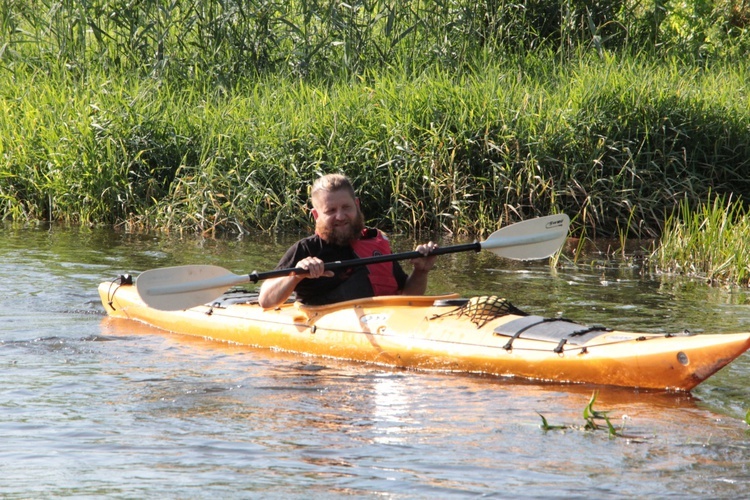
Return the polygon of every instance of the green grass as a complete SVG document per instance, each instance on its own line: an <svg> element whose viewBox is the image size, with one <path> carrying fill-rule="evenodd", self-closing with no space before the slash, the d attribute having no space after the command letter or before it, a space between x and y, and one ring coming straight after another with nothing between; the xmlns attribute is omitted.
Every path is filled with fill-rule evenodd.
<svg viewBox="0 0 750 500"><path fill-rule="evenodd" d="M750 283L750 222L745 205L730 196L717 196L696 210L691 208L687 202L681 203L673 215L667 219L665 230L658 247L653 253L652 257L660 271L671 274L678 274L702 279L712 284L738 284L747 287Z"/></svg>
<svg viewBox="0 0 750 500"><path fill-rule="evenodd" d="M20 222L46 220L83 224L122 224L134 229L178 230L211 234L309 226L308 186L317 175L339 170L354 178L369 222L396 231L437 231L480 236L515 220L557 212L567 212L573 220L572 234L584 238L618 237L622 247L628 238L676 238L674 254L658 259L662 270L703 273L709 279L746 281L747 258L739 240L725 246L726 236L694 221L685 228L669 217L679 205L681 221L707 216L704 205L711 195L733 203L712 209L711 219L724 209L731 221L750 197L750 97L747 93L750 8L735 0L674 2L483 2L465 0L407 1L254 0L250 2L149 0L124 4L118 0L50 1L7 0L0 3L0 219ZM697 254L681 260L676 248L689 239ZM736 247L732 255L712 255L710 246Z"/></svg>
<svg viewBox="0 0 750 500"><path fill-rule="evenodd" d="M468 75L432 67L414 79L399 71L375 72L331 85L272 76L248 80L228 90L197 81L191 86L91 72L83 80L63 73L0 72L0 208L3 219L24 220L43 219L87 223L126 223L136 226L208 232L294 227L306 224L307 187L322 172L343 171L354 178L370 221L403 231L435 230L479 234L521 218L563 211L575 218L574 232L591 237L616 235L625 228L631 238L660 235L664 219L683 198L694 206L710 192L750 194L750 179L743 174L750 166L750 99L743 89L749 76L746 63L705 70L692 68L687 79L684 66L623 57L603 59L585 57L563 66L534 56L512 63L488 64Z"/></svg>

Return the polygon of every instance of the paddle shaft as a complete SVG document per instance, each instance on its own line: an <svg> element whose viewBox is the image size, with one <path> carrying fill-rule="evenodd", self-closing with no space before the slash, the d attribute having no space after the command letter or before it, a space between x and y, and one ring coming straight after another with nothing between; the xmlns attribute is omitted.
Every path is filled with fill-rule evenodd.
<svg viewBox="0 0 750 500"><path fill-rule="evenodd" d="M308 271L299 267L238 275L218 266L208 265L187 265L150 270L141 273L136 281L137 292L148 306L162 310L184 309L209 302L219 296L231 287L251 282L294 275L307 275ZM564 213L524 221L505 227L491 234L485 241L441 247L432 251L429 255L440 255L459 252L488 250L501 257L518 260L531 260L549 257L559 250L567 235L569 219ZM392 261L412 259L425 257L422 253L416 251L397 253L325 263L325 270L335 270Z"/></svg>
<svg viewBox="0 0 750 500"><path fill-rule="evenodd" d="M502 253L498 249L514 247L522 247L547 242L564 238L567 233L567 222L561 224L562 230L556 230L557 225L552 225L550 230L529 234L523 234L504 237L500 235L503 230L494 233L486 241L440 247L430 251L429 256L471 251L479 252L484 248ZM392 261L405 260L423 257L426 256L416 250L407 252L380 255L343 261L325 263L325 270L332 270ZM262 280L293 275L303 275L309 272L303 268L288 268L259 273L255 271L246 276L250 282L255 283ZM509 225L506 229L513 228Z"/></svg>
<svg viewBox="0 0 750 500"><path fill-rule="evenodd" d="M410 251L398 253L380 255L343 261L338 261L325 263L325 270L335 270L353 267L392 261L407 260L426 256L417 251ZM308 273L308 270L301 268L288 268L258 273L254 271L247 276L249 282L256 283L262 280L293 275L303 275ZM479 252L482 248L481 243L476 242L468 244L462 244L436 248L428 255L440 255L468 251L474 251Z"/></svg>

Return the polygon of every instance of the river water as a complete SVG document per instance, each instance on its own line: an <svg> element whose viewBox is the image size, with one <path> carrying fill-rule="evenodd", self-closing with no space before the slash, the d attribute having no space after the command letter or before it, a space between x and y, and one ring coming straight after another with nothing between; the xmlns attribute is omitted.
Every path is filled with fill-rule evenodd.
<svg viewBox="0 0 750 500"><path fill-rule="evenodd" d="M750 357L747 353L688 395L601 387L536 383L490 377L397 370L261 350L169 334L133 322L106 318L95 288L99 282L161 266L195 263L220 265L238 273L271 269L294 236L259 235L253 238L213 240L170 235L134 234L103 229L0 226L0 496L4 498L329 498L337 495L358 498L574 497L649 497L738 498L750 492L750 427L743 421L750 406ZM729 332L750 330L750 299L747 292L708 287L700 283L644 274L638 267L592 254L574 266L567 258L556 272L543 263L514 263L483 253L442 256L428 291L501 295L528 312L632 330ZM597 389L595 409L607 412L619 435L584 429L583 409ZM398 250L409 250L414 243L394 237ZM542 430L540 414L560 429Z"/></svg>

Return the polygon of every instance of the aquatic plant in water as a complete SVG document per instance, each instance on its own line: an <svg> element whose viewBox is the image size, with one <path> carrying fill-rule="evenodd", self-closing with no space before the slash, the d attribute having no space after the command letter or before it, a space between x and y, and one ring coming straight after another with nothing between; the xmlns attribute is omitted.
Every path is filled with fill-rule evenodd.
<svg viewBox="0 0 750 500"><path fill-rule="evenodd" d="M618 430L612 423L608 415L609 411L594 410L594 405L598 396L598 391L594 391L588 403L584 408L583 412L583 416L585 423L583 426L568 425L551 425L543 414L536 412L542 419L541 428L545 431L555 430L576 429L581 429L587 431L594 431L602 429L606 429L610 437L624 437L632 439L636 436L626 436L624 433L624 422L621 429ZM605 426L598 422L604 420Z"/></svg>

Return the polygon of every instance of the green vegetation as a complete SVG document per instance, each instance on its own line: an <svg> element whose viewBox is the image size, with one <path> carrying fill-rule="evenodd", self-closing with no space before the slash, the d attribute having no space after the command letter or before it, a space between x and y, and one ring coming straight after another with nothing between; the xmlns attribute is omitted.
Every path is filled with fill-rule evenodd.
<svg viewBox="0 0 750 500"><path fill-rule="evenodd" d="M733 283L745 286L750 285L750 221L747 217L745 205L730 197L716 196L713 201L703 205L697 210L691 208L687 202L683 201L673 215L667 219L661 243L653 254L661 270L673 274L681 274L700 278L716 284Z"/></svg>
<svg viewBox="0 0 750 500"><path fill-rule="evenodd" d="M344 3L327 0L144 0L136 3L119 0L5 0L0 3L0 219L19 221L48 220L213 233L306 226L307 185L320 172L343 171L355 179L370 222L403 231L434 230L478 234L525 217L563 211L572 216L577 237L658 238L666 219L680 205L684 216L699 208L711 195L730 196L739 207L750 194L750 96L747 92L750 8L744 1L580 1L360 0Z"/></svg>
<svg viewBox="0 0 750 500"><path fill-rule="evenodd" d="M618 430L611 421L608 415L608 411L595 410L594 405L598 396L598 391L594 391L591 396L589 401L583 411L584 426L566 425L553 425L549 424L545 416L538 412L537 413L541 418L542 422L541 427L545 432L556 430L579 429L586 431L594 431L606 429L609 437L622 437L630 439L633 442L638 442L644 438L624 434L625 429L624 418L622 427ZM599 423L602 420L604 424Z"/></svg>

